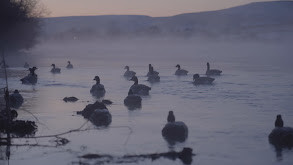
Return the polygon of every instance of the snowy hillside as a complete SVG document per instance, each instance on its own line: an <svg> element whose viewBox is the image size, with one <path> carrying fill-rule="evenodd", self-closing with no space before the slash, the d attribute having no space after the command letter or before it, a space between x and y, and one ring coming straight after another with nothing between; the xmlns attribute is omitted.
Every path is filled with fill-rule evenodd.
<svg viewBox="0 0 293 165"><path fill-rule="evenodd" d="M252 39L265 40L282 40L293 39L293 1L275 1L273 2L258 2L222 10L205 12L184 14L168 17L153 17L133 15L118 15L96 16L63 17L55 18L44 18L43 34L41 38L48 39L96 39L124 37L139 37L143 36L154 37L172 36L181 37L207 38L214 39L237 39L248 40Z"/></svg>

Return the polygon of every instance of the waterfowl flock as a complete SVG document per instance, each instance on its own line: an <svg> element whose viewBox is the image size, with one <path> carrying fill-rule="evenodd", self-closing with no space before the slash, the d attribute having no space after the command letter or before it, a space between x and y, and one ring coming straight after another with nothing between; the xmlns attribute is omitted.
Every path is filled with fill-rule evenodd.
<svg viewBox="0 0 293 165"><path fill-rule="evenodd" d="M128 80L135 82L130 87L127 95L124 101L124 105L131 108L131 109L140 108L142 104L142 97L150 94L151 87L143 84L138 84L138 77L136 76L136 72L130 70L129 66L125 66L126 71L123 76L129 78ZM176 121L175 116L173 111L169 111L167 118L167 122L162 131L162 135L167 141L171 143L178 142L183 142L187 139L188 135L188 127L184 122L180 121ZM96 126L106 126L110 125L112 121L112 117L106 106L105 107L106 102L101 102L97 101L96 103L87 105L84 110L79 112L81 114L86 118L93 122ZM288 146L292 147L293 143L293 128L289 127L284 127L284 123L282 119L281 115L277 115L275 123L275 127L272 131L269 136L269 141L275 145ZM201 76L198 74L193 74L193 79L192 83L196 85L208 84L212 84L216 78L211 76L220 76L222 73L222 71L215 69L210 69L210 65L208 61L207 65L206 76ZM95 76L93 80L96 81L90 90L91 94L99 98L104 97L106 92L104 85L102 84L99 76ZM159 72L154 70L154 68L150 63L149 66L147 76L147 81L151 83L160 82ZM35 84L37 81L37 76L35 72L36 66L28 69L31 72L21 80L23 84ZM13 94L10 97L12 103L15 102L17 106L22 104L23 100L18 90L15 90ZM180 76L184 76L188 75L188 71L180 68L182 67L178 64L176 64L177 70L175 71L175 75ZM61 69L56 67L53 63L51 71L53 73L60 73ZM69 98L65 97L64 100L66 102L76 101L79 99L71 97ZM74 67L72 65L69 60L66 68L70 69Z"/></svg>

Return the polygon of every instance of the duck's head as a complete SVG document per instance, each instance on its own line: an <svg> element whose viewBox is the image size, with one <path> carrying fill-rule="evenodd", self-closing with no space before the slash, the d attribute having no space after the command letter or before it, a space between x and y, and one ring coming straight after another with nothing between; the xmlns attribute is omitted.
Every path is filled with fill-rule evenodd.
<svg viewBox="0 0 293 165"><path fill-rule="evenodd" d="M174 67L180 68L180 65L178 64Z"/></svg>
<svg viewBox="0 0 293 165"><path fill-rule="evenodd" d="M95 80L97 84L100 84L100 80L99 76L95 76L93 80Z"/></svg>
<svg viewBox="0 0 293 165"><path fill-rule="evenodd" d="M19 93L19 91L17 89L13 92L15 93Z"/></svg>
<svg viewBox="0 0 293 165"><path fill-rule="evenodd" d="M55 64L50 65L53 66L55 69Z"/></svg>
<svg viewBox="0 0 293 165"><path fill-rule="evenodd" d="M34 70L38 69L38 68L34 66L32 69Z"/></svg>
<svg viewBox="0 0 293 165"><path fill-rule="evenodd" d="M69 64L72 62L68 61L68 65Z"/></svg>
<svg viewBox="0 0 293 165"><path fill-rule="evenodd" d="M100 80L99 76L95 76L93 80L99 81Z"/></svg>
<svg viewBox="0 0 293 165"><path fill-rule="evenodd" d="M173 115L173 111L169 111L169 115Z"/></svg>
<svg viewBox="0 0 293 165"><path fill-rule="evenodd" d="M193 80L198 79L200 77L199 74L194 74L193 76Z"/></svg>
<svg viewBox="0 0 293 165"><path fill-rule="evenodd" d="M129 66L125 66L125 68L123 68L129 70Z"/></svg>
<svg viewBox="0 0 293 165"><path fill-rule="evenodd" d="M208 61L207 64L208 68L210 65Z"/></svg>
<svg viewBox="0 0 293 165"><path fill-rule="evenodd" d="M277 115L277 119L282 119L281 115Z"/></svg>

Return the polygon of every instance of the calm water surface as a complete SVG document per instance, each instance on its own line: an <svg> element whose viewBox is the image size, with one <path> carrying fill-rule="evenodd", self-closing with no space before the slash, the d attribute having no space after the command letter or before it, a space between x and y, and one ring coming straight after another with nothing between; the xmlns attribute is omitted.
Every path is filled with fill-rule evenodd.
<svg viewBox="0 0 293 165"><path fill-rule="evenodd" d="M141 44L134 47L127 45L96 45L78 45L53 46L43 45L32 51L31 56L39 60L35 64L38 68L38 84L32 86L21 84L19 79L28 73L20 67L13 67L7 71L19 73L9 78L9 86L11 90L18 89L25 99L24 104L19 109L19 119L36 121L35 117L23 110L27 110L38 118L38 129L36 136L57 134L78 128L87 121L81 116L75 114L88 104L96 102L96 98L92 97L89 91L94 82L93 77L98 75L105 87L106 91L105 99L109 99L115 103L107 107L112 115L112 122L109 128L72 133L61 136L66 138L70 141L67 145L60 147L11 147L11 153L10 164L41 164L45 165L60 164L71 164L79 161L78 156L90 153L109 154L116 156L122 156L126 154L143 154L165 152L172 150L180 151L184 147L191 147L196 155L191 164L204 165L218 164L231 165L263 164L268 165L281 164L288 165L293 163L293 150L284 149L281 156L276 156L275 148L268 141L268 135L274 126L274 121L277 114L282 114L286 126L293 126L293 68L292 64L293 58L291 47L282 45L267 45L241 44L237 45L223 44L200 45L192 44L161 45ZM122 77L125 65L129 65L131 70L136 71L140 83L151 86L150 96L143 97L142 109L130 110L124 106L123 101L133 83ZM169 110L173 110L177 120L185 122L189 129L189 134L186 142L171 146L162 138L161 131L166 123L167 115ZM205 74L207 60L211 63L211 68L223 70L223 75L216 78L213 85L202 85L196 86L192 84L192 75L196 73ZM27 144L52 145L55 138L29 139L13 139L14 144ZM160 72L161 82L152 85L146 81L149 62L152 63L155 69ZM131 164L183 164L180 160L174 161L162 158L155 161L147 160ZM188 76L178 77L174 75L176 63L180 63L182 68L189 71ZM50 66L53 62L62 69L60 74L50 74ZM62 99L67 96L74 96L80 99L74 103L65 103ZM72 60L75 69L69 70L65 68L67 60ZM83 128L95 128L89 121ZM5 147L0 147L2 159L5 153ZM8 160L0 160L1 164L8 164ZM4 86L3 74L0 86ZM86 162L92 164L97 163L92 160Z"/></svg>

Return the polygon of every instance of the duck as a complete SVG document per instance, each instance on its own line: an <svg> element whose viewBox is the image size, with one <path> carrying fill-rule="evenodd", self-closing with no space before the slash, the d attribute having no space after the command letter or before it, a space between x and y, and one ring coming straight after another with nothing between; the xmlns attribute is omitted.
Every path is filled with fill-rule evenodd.
<svg viewBox="0 0 293 165"><path fill-rule="evenodd" d="M29 68L29 64L26 62L25 61L24 68Z"/></svg>
<svg viewBox="0 0 293 165"><path fill-rule="evenodd" d="M72 69L73 67L73 66L69 60L68 63L66 67L68 69Z"/></svg>
<svg viewBox="0 0 293 165"><path fill-rule="evenodd" d="M95 82L97 83L93 85L90 91L90 92L93 96L102 97L104 96L106 92L104 86L105 85L100 84L100 80L99 76L95 76L93 80L97 81Z"/></svg>
<svg viewBox="0 0 293 165"><path fill-rule="evenodd" d="M60 73L61 69L60 68L56 68L55 65L55 64L50 65L53 67L51 70L52 73Z"/></svg>
<svg viewBox="0 0 293 165"><path fill-rule="evenodd" d="M124 70L125 69L127 69L125 73L124 72L124 77L130 77L130 78L136 75L136 72L132 71L129 70L129 66L125 66Z"/></svg>
<svg viewBox="0 0 293 165"><path fill-rule="evenodd" d="M142 95L142 96L149 95L149 90L150 92L151 88L147 86L142 84L138 84L138 80L136 76L133 76L130 80L130 81L134 81L134 84L130 87L130 91L131 90L133 94Z"/></svg>
<svg viewBox="0 0 293 165"><path fill-rule="evenodd" d="M168 121L167 123L162 130L162 135L165 139L168 142L172 144L175 142L183 142L187 139L188 135L188 128L186 124L184 122L180 121L175 121L175 117L173 111L169 111L168 117L167 120Z"/></svg>
<svg viewBox="0 0 293 165"><path fill-rule="evenodd" d="M215 69L210 69L210 65L208 61L207 63L207 69L206 74L207 76L214 75L219 75L223 72L222 71Z"/></svg>
<svg viewBox="0 0 293 165"><path fill-rule="evenodd" d="M24 100L22 96L17 89L13 92L13 93L9 95L10 105L12 108L18 108L22 105Z"/></svg>
<svg viewBox="0 0 293 165"><path fill-rule="evenodd" d="M139 95L133 94L132 90L129 90L128 95L124 100L124 105L130 108L140 108L141 106L142 99L141 98Z"/></svg>
<svg viewBox="0 0 293 165"><path fill-rule="evenodd" d="M175 122L175 117L173 111L169 111L168 117L167 118L167 122Z"/></svg>
<svg viewBox="0 0 293 165"><path fill-rule="evenodd" d="M159 82L160 80L160 76L159 78L158 74L152 74L154 73L153 68L152 66L150 69L150 73L149 71L150 75L148 77L147 81L151 83Z"/></svg>
<svg viewBox="0 0 293 165"><path fill-rule="evenodd" d="M275 122L275 127L269 135L269 142L274 145L280 147L287 147L292 148L293 146L293 128L291 127L284 127L284 123L282 119L281 115L277 115Z"/></svg>
<svg viewBox="0 0 293 165"><path fill-rule="evenodd" d="M183 69L180 68L182 67L178 64L174 67L177 67L178 68L175 73L175 75L182 76L183 75L187 75L188 71L187 71Z"/></svg>
<svg viewBox="0 0 293 165"><path fill-rule="evenodd" d="M215 79L214 78L206 77L200 77L199 74L194 74L193 77L193 82L195 85L204 84L212 84L212 83Z"/></svg>
<svg viewBox="0 0 293 165"><path fill-rule="evenodd" d="M275 122L275 127L283 127L284 123L282 119L282 116L281 115L277 115Z"/></svg>
<svg viewBox="0 0 293 165"><path fill-rule="evenodd" d="M93 104L89 104L81 111L77 112L77 114L81 114L82 116L90 121L95 125L99 127L102 126L106 127L110 125L112 121L112 116L108 109L107 108L102 102L97 101Z"/></svg>
<svg viewBox="0 0 293 165"><path fill-rule="evenodd" d="M159 72L155 71L152 65L150 63L149 65L149 73L148 71L147 76L155 76L153 75L158 76L159 74Z"/></svg>
<svg viewBox="0 0 293 165"><path fill-rule="evenodd" d="M34 67L28 69L29 72L30 70L30 73L28 75L21 79L19 80L23 83L21 84L36 84L37 82L37 74L35 74L35 70L38 69L38 68L34 66Z"/></svg>

